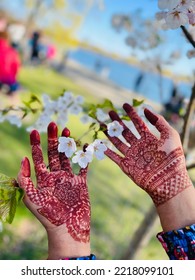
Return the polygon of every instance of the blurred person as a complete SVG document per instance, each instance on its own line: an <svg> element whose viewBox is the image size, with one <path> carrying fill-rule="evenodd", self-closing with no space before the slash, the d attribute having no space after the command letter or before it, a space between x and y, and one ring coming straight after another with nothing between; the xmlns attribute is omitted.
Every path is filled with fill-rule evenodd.
<svg viewBox="0 0 195 280"><path fill-rule="evenodd" d="M186 168L184 155L179 135L176 130L171 127L162 116L153 113L146 108L144 112L146 117L149 121L162 135L158 138L150 132L146 125L129 104L124 104L123 108L131 119L142 138L137 139L128 127L127 128L116 112L110 111L110 117L112 121L117 120L123 127L123 137L127 140L128 146L116 137L112 137L108 135L105 124L101 124L107 137L112 143L122 154L122 156L107 148L105 154L120 167L123 172L150 196L156 208L162 227L163 231L157 234L158 238L170 259L182 260L195 259L195 189L188 175ZM90 221L91 213L89 196L87 186L87 179L88 165L85 169L81 168L78 175L74 174L69 160L64 153L58 153L58 130L55 123L50 123L48 127L48 151L49 171L46 164L44 163L40 140L40 136L37 130L33 130L30 135L30 141L32 149L32 156L36 175L37 187L35 187L31 179L30 163L28 158L24 158L21 164L21 168L18 175L19 186L25 191L24 203L46 229L48 240L48 259L81 259L88 260L97 258L91 253L90 242ZM62 131L62 136L69 137L70 133L66 128Z"/></svg>
<svg viewBox="0 0 195 280"><path fill-rule="evenodd" d="M11 46L9 41L8 34L6 31L2 31L1 33L0 31L0 88L1 90L5 88L7 88L5 90L6 94L11 96L12 95L19 89L19 84L17 79L21 64L20 59L20 57L17 51Z"/></svg>
<svg viewBox="0 0 195 280"><path fill-rule="evenodd" d="M41 62L41 46L42 48L41 44L40 39L41 41L41 33L39 31L35 31L35 33L34 31L30 40L30 58L31 62L35 63L36 64Z"/></svg>

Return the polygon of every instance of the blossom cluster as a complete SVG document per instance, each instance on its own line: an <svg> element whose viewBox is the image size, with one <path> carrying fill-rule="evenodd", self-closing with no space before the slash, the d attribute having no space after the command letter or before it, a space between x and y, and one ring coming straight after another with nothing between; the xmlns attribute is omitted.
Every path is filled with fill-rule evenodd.
<svg viewBox="0 0 195 280"><path fill-rule="evenodd" d="M93 142L83 149L81 150L77 150L77 144L81 145L80 141L81 137L77 139L71 138L69 132L67 136L59 137L58 152L65 153L66 157L71 159L73 163L78 163L83 169L92 161L94 156L99 160L104 159L105 155L104 154L108 147L112 148L109 140L99 139L98 134L101 130L100 123L106 124L107 128L107 132L110 137L118 137L128 145L129 145L122 136L123 126L117 121L111 121L108 113L112 108L118 113L121 118L123 118L122 112L113 106L112 101L106 100L101 104L96 105L92 104L87 107L83 97L78 95L77 96L70 92L65 91L64 93L55 100L51 99L49 95L45 94L42 95L42 103L40 102L42 106L40 110L38 118L33 125L27 128L27 131L31 131L35 129L40 132L47 132L47 129L50 122L54 121L58 126L65 127L70 115L77 115L81 122L89 124L89 132L91 127L94 131ZM8 114L0 114L0 123L6 120L19 127L22 125L22 119L16 115L10 115L8 111ZM139 101L135 100L136 105L136 109L139 116L147 123L147 121L144 115L144 108L149 106ZM123 120L125 124L138 139L140 136L131 120L127 118Z"/></svg>
<svg viewBox="0 0 195 280"><path fill-rule="evenodd" d="M33 129L39 130L37 131L42 132L46 132L48 124L52 121L55 121L57 125L64 127L68 120L68 118L70 114L77 115L83 111L82 106L84 102L84 98L83 97L79 95L75 97L72 92L66 91L65 91L62 96L61 96L56 100L52 100L49 95L45 94L42 95L43 110L39 116L39 117L33 125L33 126L28 127L27 130L30 131Z"/></svg>
<svg viewBox="0 0 195 280"><path fill-rule="evenodd" d="M59 140L58 151L65 154L67 158L71 158L72 156L72 162L74 163L78 163L80 167L84 168L93 160L93 156L94 156L99 160L101 160L105 158L104 152L107 150L106 141L107 140L103 140L97 139L92 143L87 146L86 149L80 150L77 151L77 147L74 139L69 137L67 137L61 136L63 137L59 137Z"/></svg>
<svg viewBox="0 0 195 280"><path fill-rule="evenodd" d="M162 12L157 13L157 18L160 20L164 20L164 28L167 29L174 29L178 28L183 25L190 25L194 26L195 24L195 0L158 0L158 6L161 11L162 9Z"/></svg>
<svg viewBox="0 0 195 280"><path fill-rule="evenodd" d="M71 159L73 163L77 163L80 167L85 168L92 161L94 156L99 160L104 159L107 148L112 148L109 141L104 139L96 139L90 144L86 148L77 151L77 146L75 140L72 138L63 136L59 138L58 151L65 154L66 157ZM108 114L105 113L103 109L97 108L96 115L98 121L107 123L107 132L110 137L117 137L121 139L125 143L129 146L129 145L123 137L122 134L124 127L119 122L115 120L111 122L108 122ZM155 128L149 123L144 114L144 108L148 108L152 111L154 110L148 105L143 104L136 109L138 114L150 128L152 131ZM124 120L125 124L138 139L141 138L139 134L131 120ZM94 118L93 121L97 121ZM155 134L155 131L152 132Z"/></svg>

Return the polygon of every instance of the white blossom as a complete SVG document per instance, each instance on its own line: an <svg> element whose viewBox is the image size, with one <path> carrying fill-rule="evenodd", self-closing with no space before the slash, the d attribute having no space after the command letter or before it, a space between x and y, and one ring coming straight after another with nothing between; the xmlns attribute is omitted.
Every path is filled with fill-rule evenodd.
<svg viewBox="0 0 195 280"><path fill-rule="evenodd" d="M180 0L158 0L158 5L159 9L163 10L166 9L170 10L176 7L180 2Z"/></svg>
<svg viewBox="0 0 195 280"><path fill-rule="evenodd" d="M57 125L60 125L61 127L65 127L65 126L68 121L68 112L66 111L59 111L56 121Z"/></svg>
<svg viewBox="0 0 195 280"><path fill-rule="evenodd" d="M158 0L158 7L162 10L164 10L160 13L156 13L156 18L162 20L162 18L165 22L165 24L163 24L163 28L166 29L175 29L181 26L181 25L185 25L189 24L193 26L195 23L195 1L193 0Z"/></svg>
<svg viewBox="0 0 195 280"><path fill-rule="evenodd" d="M67 137L62 137L64 136L60 137L59 138L58 152L65 153L66 157L70 158L74 153L76 150L77 149L76 144L73 138Z"/></svg>
<svg viewBox="0 0 195 280"><path fill-rule="evenodd" d="M27 129L28 132L30 128L31 129L32 127L37 130L41 133L42 132L46 132L47 130L47 128L49 124L52 120L50 115L47 114L47 112L43 112L39 117L34 124L34 125Z"/></svg>
<svg viewBox="0 0 195 280"><path fill-rule="evenodd" d="M92 152L87 150L85 151L80 150L76 152L74 157L72 158L72 162L74 163L78 163L80 167L84 168L87 167L88 163L90 163L91 162L93 158L93 154Z"/></svg>
<svg viewBox="0 0 195 280"><path fill-rule="evenodd" d="M76 96L74 100L74 103L82 105L84 102L84 97L82 96Z"/></svg>
<svg viewBox="0 0 195 280"><path fill-rule="evenodd" d="M102 122L103 122L109 119L108 114L105 113L102 109L98 108L96 112L97 119Z"/></svg>
<svg viewBox="0 0 195 280"><path fill-rule="evenodd" d="M111 122L113 123L109 123L107 127L109 136L114 137L114 136L116 137L120 136L123 130L123 126L118 123L120 122L116 121Z"/></svg>
<svg viewBox="0 0 195 280"><path fill-rule="evenodd" d="M93 143L88 146L86 150L89 151L90 151L95 155L98 160L100 160L104 159L105 155L104 153L107 149L106 145L104 144L102 140L98 139L96 139Z"/></svg>
<svg viewBox="0 0 195 280"><path fill-rule="evenodd" d="M69 105L74 101L74 97L72 92L66 91L65 91L62 97L63 104L67 106Z"/></svg>
<svg viewBox="0 0 195 280"><path fill-rule="evenodd" d="M176 11L176 9L172 11L167 13L165 20L168 27L172 29L174 29L178 28L182 25L185 25L189 23L189 19L186 13L181 10L177 9Z"/></svg>
<svg viewBox="0 0 195 280"><path fill-rule="evenodd" d="M80 119L83 124L92 123L92 122L96 122L96 120L86 114L83 114L83 115Z"/></svg>
<svg viewBox="0 0 195 280"><path fill-rule="evenodd" d="M55 113L57 102L50 99L50 98L47 94L43 94L42 96L44 111L51 115Z"/></svg>
<svg viewBox="0 0 195 280"><path fill-rule="evenodd" d="M75 114L73 115L77 115L83 111L82 107L77 104L72 104L74 105L71 105L69 109L70 113Z"/></svg>
<svg viewBox="0 0 195 280"><path fill-rule="evenodd" d="M15 125L18 127L21 127L22 123L20 118L16 115L6 115L4 119L5 120L7 120L10 124Z"/></svg>

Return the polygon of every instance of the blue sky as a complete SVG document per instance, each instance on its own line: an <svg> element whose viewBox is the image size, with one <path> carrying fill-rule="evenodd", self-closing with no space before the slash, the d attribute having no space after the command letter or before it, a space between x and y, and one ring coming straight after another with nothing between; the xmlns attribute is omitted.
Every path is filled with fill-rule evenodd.
<svg viewBox="0 0 195 280"><path fill-rule="evenodd" d="M157 0L104 0L105 5L105 9L102 11L98 9L97 4L89 11L77 33L77 37L82 40L84 40L107 51L116 53L124 57L128 57L130 55L137 55L141 60L147 55L155 54L165 58L172 51L181 51L183 55L182 59L178 61L175 65L170 67L174 72L191 75L191 74L195 68L195 59L188 59L186 56L186 51L193 48L186 41L182 34L180 29L167 31L163 32L167 39L166 43L162 44L158 49L154 50L148 54L148 53L137 50L132 50L125 44L124 39L127 34L123 32L119 34L111 27L111 19L113 14L117 13L132 14L138 9L142 9L143 16L153 19L158 9ZM22 4L22 0L12 0L12 1L4 1L5 5L16 15L20 18L26 14Z"/></svg>

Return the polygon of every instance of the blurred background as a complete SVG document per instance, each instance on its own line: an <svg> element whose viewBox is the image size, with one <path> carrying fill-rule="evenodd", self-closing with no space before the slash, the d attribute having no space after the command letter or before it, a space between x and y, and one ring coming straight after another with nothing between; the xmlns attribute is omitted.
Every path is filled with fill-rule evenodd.
<svg viewBox="0 0 195 280"><path fill-rule="evenodd" d="M39 97L45 92L52 98L57 98L65 89L74 93L81 95L88 101L96 104L107 98L111 100L115 106L120 106L125 102L131 102L133 98L142 100L164 116L182 134L186 107L189 102L195 77L195 66L192 48L181 29L169 30L163 30L160 21L156 20L156 14L159 10L157 0L123 1L99 0L18 0L8 1L0 0L0 111L7 106L19 106L33 94ZM161 228L148 195L136 186L107 158L101 162L93 161L89 172L88 183L92 207L92 220L91 241L92 251L100 259L168 259L156 236ZM0 259L45 259L47 255L47 242L44 230L22 203L17 210L15 219L11 225L3 223L0 235ZM16 178L20 167L21 159L25 156L31 157L29 141L29 135L26 128L34 119L29 117L21 127L14 126L8 122L0 123L0 149L1 153L0 172ZM191 122L187 158L190 164L194 162L194 117ZM72 116L68 126L74 134L81 134L87 127L83 124L78 127L76 117ZM46 157L46 134L42 133L42 140L43 149ZM192 27L188 31L195 40L195 32ZM189 172L193 179L193 167ZM13 70L7 75L9 67ZM7 54L9 61L5 60Z"/></svg>

